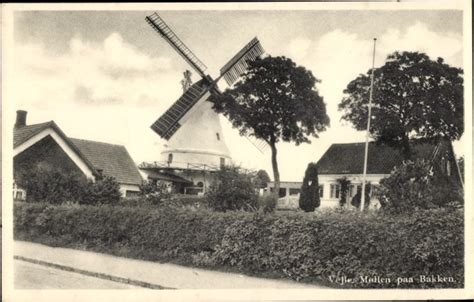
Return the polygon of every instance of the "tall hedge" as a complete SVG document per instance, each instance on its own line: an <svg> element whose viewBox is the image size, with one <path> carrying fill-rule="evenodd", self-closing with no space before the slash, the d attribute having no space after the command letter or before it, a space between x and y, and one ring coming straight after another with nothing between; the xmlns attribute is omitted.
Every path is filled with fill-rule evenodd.
<svg viewBox="0 0 474 302"><path fill-rule="evenodd" d="M304 177L299 200L299 207L306 212L311 212L320 206L319 188L318 175L317 165L314 163L309 163L305 172L305 176Z"/></svg>
<svg viewBox="0 0 474 302"><path fill-rule="evenodd" d="M264 215L257 212L213 212L205 210L194 211L166 208L156 210L114 206L54 205L19 203L14 206L14 235L16 239L34 241L56 246L85 248L130 257L163 261L170 260L197 265L224 267L250 274L289 278L309 282L323 282L334 287L369 288L456 288L463 287L464 248L463 243L463 212L455 209L443 209L416 211L406 215L390 215L375 213L321 211L317 213L283 213ZM346 277L354 282L340 284L335 277ZM420 276L434 277L436 282L421 282ZM375 282L376 277L390 279L390 283ZM439 281L437 276L452 278L444 282ZM363 282L366 277L374 282Z"/></svg>

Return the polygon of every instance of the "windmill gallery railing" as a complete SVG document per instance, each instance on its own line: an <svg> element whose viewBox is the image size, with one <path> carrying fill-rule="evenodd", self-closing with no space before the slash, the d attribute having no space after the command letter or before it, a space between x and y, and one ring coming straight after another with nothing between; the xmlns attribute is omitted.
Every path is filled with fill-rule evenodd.
<svg viewBox="0 0 474 302"><path fill-rule="evenodd" d="M166 161L156 161L152 162L143 162L138 165L138 169L146 169L169 170L179 170L202 171L207 171L212 172L219 171L224 166L218 165L206 164L196 163L174 162L170 163ZM242 168L237 168L241 173L248 174L255 174L257 170Z"/></svg>
<svg viewBox="0 0 474 302"><path fill-rule="evenodd" d="M207 164L194 163L176 162L171 163L166 161L156 161L152 162L143 162L137 166L141 169L162 169L185 170L208 171L217 171L221 169L221 166L217 165Z"/></svg>

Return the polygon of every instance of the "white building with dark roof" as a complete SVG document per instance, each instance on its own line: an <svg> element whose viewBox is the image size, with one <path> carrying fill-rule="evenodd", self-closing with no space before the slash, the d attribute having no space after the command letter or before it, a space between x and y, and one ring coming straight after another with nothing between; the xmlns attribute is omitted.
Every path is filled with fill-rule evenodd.
<svg viewBox="0 0 474 302"><path fill-rule="evenodd" d="M340 196L340 186L337 180L344 177L351 182L347 196L347 204L349 205L351 200L362 186L365 143L345 143L341 144L332 144L328 150L322 156L317 163L321 202L321 207L338 207ZM452 144L448 141L441 141L438 143L432 143L413 140L411 144L413 154L412 159L426 159L439 167L438 171L448 176L453 177L460 181L453 149ZM389 146L370 142L369 146L366 182L376 187L382 178L388 177L395 166L402 164L404 158L400 150ZM375 198L371 198L371 207L378 207L378 200Z"/></svg>
<svg viewBox="0 0 474 302"><path fill-rule="evenodd" d="M344 143L340 144L332 144L317 163L318 171L319 192L321 203L319 208L332 207L338 207L341 194L341 189L338 180L344 178L350 181L349 189L347 193L346 206L351 207L351 199L362 189L363 170L365 143ZM438 166L438 171L461 182L452 145L449 141L442 141L437 144L412 140L413 159L421 158L429 161ZM381 179L389 176L394 167L401 164L404 158L400 150L389 146L370 142L366 178L366 182L373 186L379 185ZM296 182L282 181L280 184L279 199L277 207L281 209L295 209L299 207L298 203L302 182ZM379 207L378 199L372 196L370 207L375 208ZM273 192L274 182L268 182L267 190Z"/></svg>

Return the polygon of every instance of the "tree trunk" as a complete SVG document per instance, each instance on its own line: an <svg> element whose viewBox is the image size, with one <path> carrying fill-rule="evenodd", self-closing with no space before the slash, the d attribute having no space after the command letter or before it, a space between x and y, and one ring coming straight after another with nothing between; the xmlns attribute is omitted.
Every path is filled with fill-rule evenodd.
<svg viewBox="0 0 474 302"><path fill-rule="evenodd" d="M407 160L411 159L412 155L410 143L408 136L409 135L405 135L402 140L402 151L404 159Z"/></svg>
<svg viewBox="0 0 474 302"><path fill-rule="evenodd" d="M272 154L272 165L274 180L274 192L277 197L279 196L280 182L280 177L278 168L277 157L277 152L276 145L277 144L273 143L271 145L270 143Z"/></svg>

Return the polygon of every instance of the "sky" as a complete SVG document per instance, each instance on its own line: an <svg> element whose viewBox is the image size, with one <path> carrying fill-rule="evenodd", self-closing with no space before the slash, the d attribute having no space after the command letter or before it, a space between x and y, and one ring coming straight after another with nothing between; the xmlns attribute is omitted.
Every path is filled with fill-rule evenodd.
<svg viewBox="0 0 474 302"><path fill-rule="evenodd" d="M14 15L14 42L12 82L15 109L28 110L28 124L54 120L68 136L125 145L135 162L158 160L165 141L150 129L150 125L182 94L180 81L184 70L191 69L174 50L150 28L144 19L151 11L16 11ZM286 181L302 180L307 163L317 161L332 143L361 142L365 141L365 132L354 130L350 124L340 120L341 114L337 109L345 88L350 81L371 67L373 38L377 37L376 67L384 64L386 56L395 51L422 51L432 58L443 57L448 64L462 68L462 12L451 10L384 10L355 10L333 11L328 10L268 11L159 11L160 15L186 44L208 67L209 75L216 76L220 67L256 35L268 55L285 56L310 70L321 81L317 87L326 104L332 126L309 144L278 143L278 158L281 180ZM272 176L270 152L261 153L222 117L224 136L235 163L249 169L264 169ZM454 143L457 156L464 154L463 139ZM198 76L194 73L192 79L197 82Z"/></svg>

